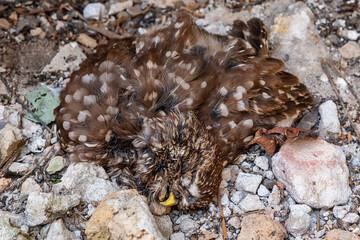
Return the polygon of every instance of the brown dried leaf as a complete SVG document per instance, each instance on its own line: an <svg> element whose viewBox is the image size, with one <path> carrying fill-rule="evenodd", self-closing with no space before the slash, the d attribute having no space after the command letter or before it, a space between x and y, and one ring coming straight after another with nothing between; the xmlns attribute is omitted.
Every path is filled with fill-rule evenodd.
<svg viewBox="0 0 360 240"><path fill-rule="evenodd" d="M2 191L10 185L11 181L11 179L8 179L3 177L1 178L0 179L0 192Z"/></svg>

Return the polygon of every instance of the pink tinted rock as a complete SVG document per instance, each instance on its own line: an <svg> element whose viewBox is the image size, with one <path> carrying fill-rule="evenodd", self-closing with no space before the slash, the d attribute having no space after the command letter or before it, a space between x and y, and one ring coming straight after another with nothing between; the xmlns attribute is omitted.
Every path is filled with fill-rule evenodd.
<svg viewBox="0 0 360 240"><path fill-rule="evenodd" d="M287 140L278 153L273 156L272 161L272 166L274 174L280 182L284 183L291 196L299 203L303 203L315 208L331 207L346 203L351 193L348 180L349 175L349 171L346 164L345 155L340 147L328 143L321 139L304 138L300 139Z"/></svg>

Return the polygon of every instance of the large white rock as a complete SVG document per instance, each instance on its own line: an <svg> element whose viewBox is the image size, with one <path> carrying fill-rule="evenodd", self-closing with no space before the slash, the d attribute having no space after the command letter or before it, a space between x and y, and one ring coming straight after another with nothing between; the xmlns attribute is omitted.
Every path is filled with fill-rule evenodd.
<svg viewBox="0 0 360 240"><path fill-rule="evenodd" d="M319 108L319 112L321 117L320 128L320 135L324 137L329 135L332 136L339 136L341 132L340 126L340 122L338 116L337 108L335 103L331 100L328 100L320 105Z"/></svg>
<svg viewBox="0 0 360 240"><path fill-rule="evenodd" d="M71 72L79 68L80 63L86 58L86 56L82 50L77 43L78 42L70 42L59 49L59 51L51 61L50 64L46 65L42 71L42 73L50 72L63 71L69 71Z"/></svg>
<svg viewBox="0 0 360 240"><path fill-rule="evenodd" d="M59 195L56 195L52 193L32 192L29 196L27 202L25 211L25 215L27 220L27 226L35 226L45 224L50 222L56 218L61 214L65 213L70 209L76 206L80 203L80 194L67 195L63 196Z"/></svg>
<svg viewBox="0 0 360 240"><path fill-rule="evenodd" d="M130 190L126 190L115 192L110 194L100 202L97 208L90 219L86 224L86 228L85 232L89 240L92 239L126 239L133 240L137 239L142 240L165 240L165 237L162 235L158 226L148 207L146 198L138 194L136 190L132 189Z"/></svg>
<svg viewBox="0 0 360 240"><path fill-rule="evenodd" d="M271 31L269 35L274 49L272 56L280 59L284 61L287 69L299 78L301 82L305 83L313 93L327 94L327 96L333 96L334 94L330 84L320 81L315 81L324 73L319 59L329 57L328 52L324 43L318 34L314 22L314 15L309 7L303 2L297 2L290 5L287 10L276 15L274 19L274 24L270 27Z"/></svg>
<svg viewBox="0 0 360 240"><path fill-rule="evenodd" d="M344 154L340 147L328 143L321 139L304 138L302 139L287 140L278 153L273 156L272 161L272 165L273 171L278 180L284 183L294 200L300 203L304 203L315 208L332 207L335 205L343 204L347 202L351 192L348 181L349 173Z"/></svg>
<svg viewBox="0 0 360 240"><path fill-rule="evenodd" d="M88 203L101 201L107 194L117 191L117 186L108 180L108 176L103 168L90 163L84 162L74 163L69 166L62 178L61 177L62 182L57 184L53 188L54 193L58 193L66 191L71 193L80 192L82 200Z"/></svg>

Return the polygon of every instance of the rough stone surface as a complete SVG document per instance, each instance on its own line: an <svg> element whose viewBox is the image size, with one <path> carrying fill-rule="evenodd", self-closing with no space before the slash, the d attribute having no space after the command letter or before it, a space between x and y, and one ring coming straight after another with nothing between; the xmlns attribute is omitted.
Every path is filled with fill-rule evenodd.
<svg viewBox="0 0 360 240"><path fill-rule="evenodd" d="M339 136L341 132L340 127L340 122L338 116L337 108L335 103L331 100L329 100L324 103L322 103L319 107L319 112L321 117L320 128L320 134L324 137L329 135L330 136Z"/></svg>
<svg viewBox="0 0 360 240"><path fill-rule="evenodd" d="M47 169L46 167L46 171L50 174L53 174L57 172L62 170L65 166L65 161L63 157L61 156L58 156L54 157L50 160Z"/></svg>
<svg viewBox="0 0 360 240"><path fill-rule="evenodd" d="M30 195L33 192L41 193L41 188L32 177L30 177L25 180L21 187L20 198Z"/></svg>
<svg viewBox="0 0 360 240"><path fill-rule="evenodd" d="M304 203L314 208L331 207L335 205L346 203L351 193L348 180L349 175L349 171L345 160L345 156L342 149L321 139L303 138L304 139L290 140L286 141L278 153L273 156L272 161L272 165L273 171L278 180L285 184L292 197L299 203Z"/></svg>
<svg viewBox="0 0 360 240"><path fill-rule="evenodd" d="M270 192L264 185L260 185L258 190L257 193L260 197L264 197L269 195L270 193Z"/></svg>
<svg viewBox="0 0 360 240"><path fill-rule="evenodd" d="M80 203L80 195L78 194L68 195L62 196L51 193L44 193L32 192L29 196L27 202L25 211L25 215L27 220L27 226L35 226L48 223L58 217L59 215L64 213L70 209L76 206Z"/></svg>
<svg viewBox="0 0 360 240"><path fill-rule="evenodd" d="M239 207L245 212L248 212L258 210L265 209L265 207L264 205L259 198L259 196L250 194L249 194L239 203Z"/></svg>
<svg viewBox="0 0 360 240"><path fill-rule="evenodd" d="M355 234L344 230L338 229L334 229L330 231L326 234L324 240L360 240L360 237Z"/></svg>
<svg viewBox="0 0 360 240"><path fill-rule="evenodd" d="M186 233L195 231L198 227L198 224L193 220L189 218L185 219L180 223L180 228L182 232Z"/></svg>
<svg viewBox="0 0 360 240"><path fill-rule="evenodd" d="M170 240L185 240L185 234L181 232L175 232L177 233L173 233L170 237Z"/></svg>
<svg viewBox="0 0 360 240"><path fill-rule="evenodd" d="M137 193L137 191L132 189L133 190L125 190L112 193L107 196L101 201L89 220L86 224L86 228L85 232L89 240L92 239L127 239L158 240L166 239L161 233L157 224L149 209L145 198Z"/></svg>
<svg viewBox="0 0 360 240"><path fill-rule="evenodd" d="M280 204L281 200L281 193L279 187L275 185L276 186L273 186L272 192L270 194L268 200L269 205L271 206L275 206L279 204Z"/></svg>
<svg viewBox="0 0 360 240"><path fill-rule="evenodd" d="M33 164L25 163L15 162L10 165L8 171L14 174L21 175L25 175L33 166Z"/></svg>
<svg viewBox="0 0 360 240"><path fill-rule="evenodd" d="M66 172L61 179L63 181L55 185L53 189L55 193L59 193L65 191L67 191L71 193L80 192L82 200L90 204L92 201L99 202L109 193L117 191L116 185L107 180L108 176L103 168L90 163L83 163L74 163L69 166Z"/></svg>
<svg viewBox="0 0 360 240"><path fill-rule="evenodd" d="M349 212L351 207L349 206L351 205L345 205L343 206L335 206L333 209L333 213L336 218L341 218L341 219L345 217L345 215Z"/></svg>
<svg viewBox="0 0 360 240"><path fill-rule="evenodd" d="M357 223L359 219L359 215L355 213L348 213L343 219L343 221L351 224L353 223Z"/></svg>
<svg viewBox="0 0 360 240"><path fill-rule="evenodd" d="M340 48L339 52L341 55L343 57L347 59L355 59L359 57L360 57L360 45L357 43L353 41L349 41L349 42L344 45L344 46Z"/></svg>
<svg viewBox="0 0 360 240"><path fill-rule="evenodd" d="M271 27L270 40L273 44L274 50L272 54L273 57L278 58L286 62L286 67L295 75L310 88L311 92L316 93L326 93L331 96L334 95L330 85L321 81L313 81L324 73L323 72L320 59L328 57L329 55L325 45L321 40L316 30L314 23L314 16L309 7L308 8L304 2L296 2L295 4L291 4L286 11L275 16L274 23Z"/></svg>
<svg viewBox="0 0 360 240"><path fill-rule="evenodd" d="M0 233L1 239L5 240L22 239L27 239L24 237L22 237L20 228L13 226L10 221L10 216L2 213L4 212L2 211L0 211Z"/></svg>
<svg viewBox="0 0 360 240"><path fill-rule="evenodd" d="M86 57L82 50L76 42L72 42L65 45L59 49L59 51L51 61L50 64L46 65L42 71L44 73L48 72L65 71L72 71L77 70L80 64Z"/></svg>
<svg viewBox="0 0 360 240"><path fill-rule="evenodd" d="M119 2L111 3L109 9L108 13L109 15L113 15L118 13L133 5L133 1L130 0L130 1Z"/></svg>
<svg viewBox="0 0 360 240"><path fill-rule="evenodd" d="M154 216L156 222L159 229L163 236L167 239L169 239L173 232L173 228L171 219L168 215L164 215L162 216Z"/></svg>
<svg viewBox="0 0 360 240"><path fill-rule="evenodd" d="M66 228L62 219L59 219L51 223L47 236L45 240L76 240L78 239L74 233L70 231Z"/></svg>
<svg viewBox="0 0 360 240"><path fill-rule="evenodd" d="M237 239L238 240L248 240L252 239L271 240L283 240L286 236L286 231L284 227L277 221L272 219L268 216L264 215L250 214L252 215L245 216L242 221L241 226L241 231Z"/></svg>
<svg viewBox="0 0 360 240"><path fill-rule="evenodd" d="M6 161L16 149L20 143L23 137L22 135L22 131L19 129L9 124L6 124L4 128L0 130L0 157L1 161Z"/></svg>
<svg viewBox="0 0 360 240"><path fill-rule="evenodd" d="M106 15L106 10L104 5L100 3L90 3L86 5L83 11L83 16L88 19L92 19L99 20L99 17Z"/></svg>
<svg viewBox="0 0 360 240"><path fill-rule="evenodd" d="M254 161L255 165L262 169L263 170L267 171L269 167L268 160L268 158L264 156L258 156L260 157L256 157Z"/></svg>
<svg viewBox="0 0 360 240"><path fill-rule="evenodd" d="M255 194L262 180L262 177L259 175L244 173L239 173L235 183L235 189L240 190L242 190Z"/></svg>
<svg viewBox="0 0 360 240"><path fill-rule="evenodd" d="M310 227L311 223L311 218L309 214L311 212L311 208L309 206L305 205L291 205L290 208L290 213L288 219L287 219L285 224L286 228L292 235L296 236L300 236L307 232Z"/></svg>

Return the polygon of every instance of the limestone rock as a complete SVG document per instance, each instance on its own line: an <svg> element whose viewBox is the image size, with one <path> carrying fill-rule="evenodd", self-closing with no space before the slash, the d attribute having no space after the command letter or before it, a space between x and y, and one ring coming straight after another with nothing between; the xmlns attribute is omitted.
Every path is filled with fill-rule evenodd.
<svg viewBox="0 0 360 240"><path fill-rule="evenodd" d="M62 182L57 184L53 188L54 193L58 193L66 191L71 193L80 192L82 200L90 204L92 201L99 202L109 193L117 191L117 186L108 180L108 176L103 168L90 163L85 162L76 163L70 164L67 170L62 178Z"/></svg>
<svg viewBox="0 0 360 240"><path fill-rule="evenodd" d="M59 219L51 223L47 236L45 240L77 240L80 239L76 237L75 234L67 229L66 228L62 219Z"/></svg>
<svg viewBox="0 0 360 240"><path fill-rule="evenodd" d="M340 127L340 122L338 116L337 108L335 103L331 100L329 100L324 103L322 103L319 107L319 112L321 117L320 128L320 134L324 137L328 135L332 136L339 136L341 132Z"/></svg>
<svg viewBox="0 0 360 240"><path fill-rule="evenodd" d="M55 219L60 215L64 213L70 209L76 206L80 203L80 195L78 194L68 195L62 196L51 193L43 193L33 192L29 195L25 211L25 215L27 220L28 226L35 226L48 223Z"/></svg>
<svg viewBox="0 0 360 240"><path fill-rule="evenodd" d="M353 41L349 41L349 42L344 45L344 46L340 48L339 53L340 51L341 56L347 59L355 59L359 57L360 55L360 45Z"/></svg>
<svg viewBox="0 0 360 240"><path fill-rule="evenodd" d="M311 208L306 205L291 205L290 208L290 212L289 217L286 221L286 228L292 235L296 236L300 236L306 233L310 227L311 223L311 218L309 214L311 212Z"/></svg>
<svg viewBox="0 0 360 240"><path fill-rule="evenodd" d="M277 221L272 219L268 216L264 215L251 214L244 217L241 224L241 231L237 239L238 240L260 239L263 240L283 240L286 236L286 231L284 227Z"/></svg>
<svg viewBox="0 0 360 240"><path fill-rule="evenodd" d="M89 240L94 239L126 239L133 240L137 239L144 240L162 240L166 238L161 233L157 224L148 207L146 198L138 194L136 190L133 189L129 190L125 190L112 193L107 196L101 201L90 219L87 223L85 232Z"/></svg>
<svg viewBox="0 0 360 240"><path fill-rule="evenodd" d="M304 203L315 208L329 208L335 205L343 204L347 202L351 192L348 181L349 173L344 154L340 147L328 143L321 139L304 138L300 139L287 140L278 153L273 156L272 161L273 172L280 182L284 183L294 200L300 203Z"/></svg>
<svg viewBox="0 0 360 240"><path fill-rule="evenodd" d="M4 128L0 130L0 157L1 163L5 163L14 151L17 149L23 138L21 130L9 124L6 124Z"/></svg>
<svg viewBox="0 0 360 240"><path fill-rule="evenodd" d="M360 237L355 234L344 230L338 229L334 229L330 231L326 234L324 240L360 240Z"/></svg>

